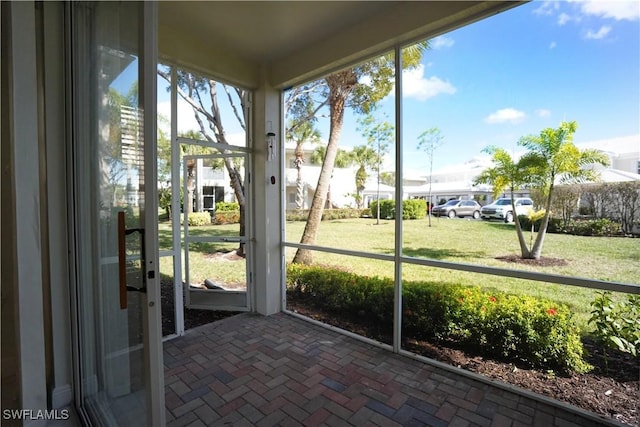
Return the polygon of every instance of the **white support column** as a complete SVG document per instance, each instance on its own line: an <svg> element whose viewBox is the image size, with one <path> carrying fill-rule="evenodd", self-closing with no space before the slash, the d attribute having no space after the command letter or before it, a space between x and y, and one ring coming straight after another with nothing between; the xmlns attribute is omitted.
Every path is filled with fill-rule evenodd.
<svg viewBox="0 0 640 427"><path fill-rule="evenodd" d="M16 327L18 332L19 362L22 408L37 410L47 409L47 399L43 304L42 259L40 223L40 186L38 168L39 149L38 138L38 89L36 69L36 42L35 11L33 2L13 2L11 6L11 54L9 77L12 134L10 140L12 151L13 192L15 216L15 240L13 244L17 260L14 289L18 323ZM25 421L24 425L45 425L46 420L34 421Z"/></svg>
<svg viewBox="0 0 640 427"><path fill-rule="evenodd" d="M282 118L280 91L268 85L266 78L263 78L263 83L255 92L253 100L253 133L252 137L253 157L252 191L255 223L254 228L254 264L253 279L254 303L252 309L263 315L269 315L282 311L282 298L281 267L282 263L281 226L282 207L281 194L281 173L283 138L281 126ZM275 134L275 145L270 151L267 145L267 135L270 131Z"/></svg>

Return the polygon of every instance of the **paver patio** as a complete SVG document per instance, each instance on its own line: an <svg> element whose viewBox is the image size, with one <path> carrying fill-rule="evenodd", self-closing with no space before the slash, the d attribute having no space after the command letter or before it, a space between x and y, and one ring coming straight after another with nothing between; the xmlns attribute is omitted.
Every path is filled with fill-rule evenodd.
<svg viewBox="0 0 640 427"><path fill-rule="evenodd" d="M593 416L571 411L407 357L392 352L286 314L282 313L267 317L250 314L242 314L190 330L182 337L164 343L166 412L168 426L377 426L567 426L584 427L610 424Z"/></svg>

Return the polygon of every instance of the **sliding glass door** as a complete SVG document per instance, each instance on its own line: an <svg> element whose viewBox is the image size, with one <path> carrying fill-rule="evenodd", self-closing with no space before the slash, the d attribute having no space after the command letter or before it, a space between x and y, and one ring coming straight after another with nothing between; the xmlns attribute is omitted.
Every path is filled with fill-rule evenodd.
<svg viewBox="0 0 640 427"><path fill-rule="evenodd" d="M78 363L77 403L82 414L92 425L164 425L162 354L157 276L157 193L155 160L155 85L150 79L155 79L155 4L148 2L96 2L73 4L70 8L71 23L72 75L73 185L76 276Z"/></svg>

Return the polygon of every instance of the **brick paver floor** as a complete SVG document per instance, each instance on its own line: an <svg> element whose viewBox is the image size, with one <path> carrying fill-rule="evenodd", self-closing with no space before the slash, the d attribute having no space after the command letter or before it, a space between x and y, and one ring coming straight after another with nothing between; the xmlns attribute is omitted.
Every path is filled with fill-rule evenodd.
<svg viewBox="0 0 640 427"><path fill-rule="evenodd" d="M386 350L286 314L282 313L267 317L250 314L242 314L190 330L186 335L164 343L166 412L168 426L498 426L551 426L582 427L604 425L595 419L493 386Z"/></svg>

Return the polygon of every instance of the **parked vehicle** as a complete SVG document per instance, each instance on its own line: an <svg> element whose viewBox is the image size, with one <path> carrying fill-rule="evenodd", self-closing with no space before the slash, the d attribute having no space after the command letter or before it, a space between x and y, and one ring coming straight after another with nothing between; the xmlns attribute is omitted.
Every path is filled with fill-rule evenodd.
<svg viewBox="0 0 640 427"><path fill-rule="evenodd" d="M514 218L513 210L511 200L510 198L500 198L492 203L481 208L480 214L483 220L498 219L508 223L513 222ZM533 201L529 198L515 198L514 202L517 216L528 214L533 208Z"/></svg>
<svg viewBox="0 0 640 427"><path fill-rule="evenodd" d="M444 204L433 207L431 213L436 216L447 216L450 218L470 216L476 219L480 218L480 211L481 207L475 200L450 200Z"/></svg>

